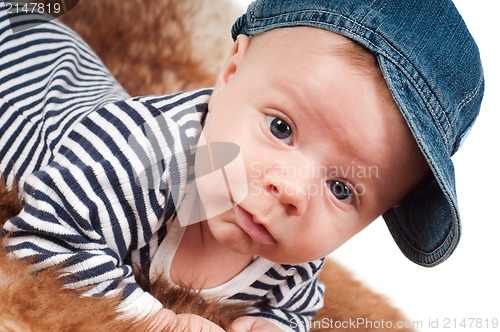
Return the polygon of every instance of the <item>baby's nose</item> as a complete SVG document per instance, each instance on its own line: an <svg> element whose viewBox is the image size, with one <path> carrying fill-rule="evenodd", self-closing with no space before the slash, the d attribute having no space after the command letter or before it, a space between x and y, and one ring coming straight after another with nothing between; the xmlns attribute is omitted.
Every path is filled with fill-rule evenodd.
<svg viewBox="0 0 500 332"><path fill-rule="evenodd" d="M275 176L275 177L266 177L265 189L267 193L276 197L279 202L284 206L287 213L294 216L302 216L307 208L309 197L308 196L306 181L298 177L291 177Z"/></svg>

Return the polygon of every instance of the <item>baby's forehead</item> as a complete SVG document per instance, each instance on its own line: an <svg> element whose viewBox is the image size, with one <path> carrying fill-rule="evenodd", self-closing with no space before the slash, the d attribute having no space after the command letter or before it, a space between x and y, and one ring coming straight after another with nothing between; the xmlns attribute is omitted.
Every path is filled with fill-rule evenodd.
<svg viewBox="0 0 500 332"><path fill-rule="evenodd" d="M380 126L404 126L407 132L406 123L386 84L375 55L346 37L322 29L309 27L294 27L271 30L252 37L251 45L258 57L257 66L265 66L259 81L263 82L269 80L268 88L275 92L270 98L275 99L278 106L284 106L285 110L298 108L308 116L300 116L300 126L315 130L314 126L326 125L330 123L331 127L345 132L344 136L353 131L356 143L353 148L363 149L361 141L366 135L368 140L372 139L368 131L363 132L359 129Z"/></svg>
<svg viewBox="0 0 500 332"><path fill-rule="evenodd" d="M296 27L278 28L260 33L251 37L252 41L250 48L253 48L257 52L269 51L275 48L292 50L297 53L306 55L313 51L323 57L339 60L345 65L356 70L356 74L362 74L368 77L374 77L380 82L383 92L386 97L390 96L389 90L386 84L375 54L348 37L324 29L306 26L300 26ZM299 57L294 59L299 64L304 61ZM276 65L280 65L279 61Z"/></svg>

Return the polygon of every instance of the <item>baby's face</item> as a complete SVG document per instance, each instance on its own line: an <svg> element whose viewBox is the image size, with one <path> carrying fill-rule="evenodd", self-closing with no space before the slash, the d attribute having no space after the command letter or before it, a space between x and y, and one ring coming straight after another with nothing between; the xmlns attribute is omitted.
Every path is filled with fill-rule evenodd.
<svg viewBox="0 0 500 332"><path fill-rule="evenodd" d="M309 261L326 256L365 227L404 196L422 177L426 169L425 163L403 119L395 105L382 98L380 84L363 69L351 66L344 59L328 54L332 47L345 43L346 39L329 32L312 28L277 29L252 39L240 35L233 54L225 65L209 104L210 116L203 131L207 142L230 142L239 145L244 160L248 195L232 209L207 220L210 231L220 244L241 254L258 255L279 263L295 263ZM199 189L213 196L227 195L227 187Z"/></svg>

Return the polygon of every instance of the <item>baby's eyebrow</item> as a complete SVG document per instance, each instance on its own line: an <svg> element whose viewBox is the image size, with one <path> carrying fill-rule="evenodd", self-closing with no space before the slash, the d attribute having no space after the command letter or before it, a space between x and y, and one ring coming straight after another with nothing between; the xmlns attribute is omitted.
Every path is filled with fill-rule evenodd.
<svg viewBox="0 0 500 332"><path fill-rule="evenodd" d="M303 110L311 108L311 104L308 98L305 97L305 93L303 89L296 85L281 79L273 79L270 83L273 87L273 98L277 105L281 105L284 107L283 111Z"/></svg>
<svg viewBox="0 0 500 332"><path fill-rule="evenodd" d="M344 179L349 181L354 185L358 183L369 181L373 177L378 178L378 166L368 166L352 164L345 164L341 165L330 166L328 174L326 174L328 178L337 179Z"/></svg>

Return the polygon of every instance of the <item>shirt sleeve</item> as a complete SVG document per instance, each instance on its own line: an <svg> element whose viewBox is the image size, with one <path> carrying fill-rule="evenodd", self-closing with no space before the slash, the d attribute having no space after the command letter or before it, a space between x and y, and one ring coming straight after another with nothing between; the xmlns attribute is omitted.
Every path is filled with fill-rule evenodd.
<svg viewBox="0 0 500 332"><path fill-rule="evenodd" d="M280 281L270 289L265 298L249 315L260 317L268 320L279 327L284 331L293 331L302 332L309 331L312 319L323 306L324 284L318 281L319 273L324 262L324 259L298 265L283 265L277 269L272 269L266 274L265 278L272 278ZM267 283L260 281L261 287Z"/></svg>
<svg viewBox="0 0 500 332"><path fill-rule="evenodd" d="M107 105L90 114L74 127L65 139L49 164L27 178L23 187L24 208L20 214L7 222L4 229L8 234L8 247L16 258L34 258L33 267L37 270L60 265L66 273L68 285L74 288L89 287L84 295L117 295L122 297L123 303L119 309L128 315L144 317L159 310L162 306L159 302L140 288L136 282L130 260L130 253L146 245L171 211L165 211L167 193L163 182L143 184L138 183L141 174L167 174L169 161L154 154L159 151L151 145L151 137L147 137L146 133L159 132L154 130L144 131L143 124L158 115L152 105L131 101L125 101ZM155 144L162 144L159 138Z"/></svg>

